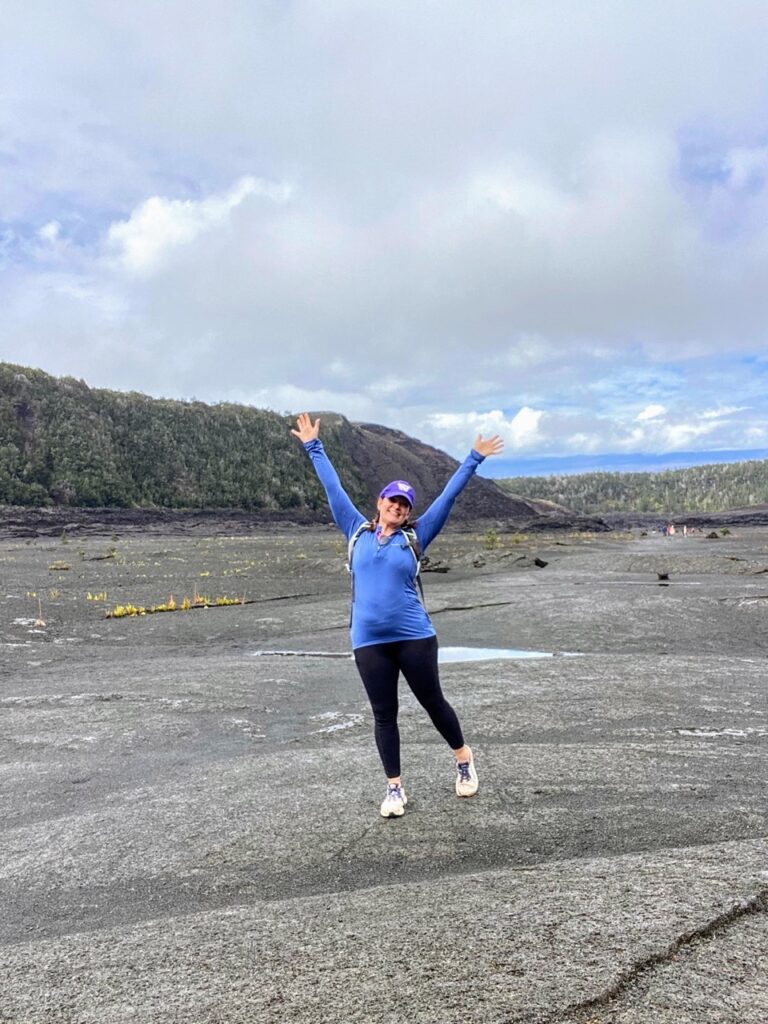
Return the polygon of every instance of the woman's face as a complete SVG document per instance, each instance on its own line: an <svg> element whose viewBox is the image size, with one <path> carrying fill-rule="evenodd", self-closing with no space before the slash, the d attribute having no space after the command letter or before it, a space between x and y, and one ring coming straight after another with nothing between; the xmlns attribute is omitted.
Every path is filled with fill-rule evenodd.
<svg viewBox="0 0 768 1024"><path fill-rule="evenodd" d="M377 504L377 509L379 517L379 521L382 527L399 528L406 520L410 511L410 505L402 496L395 496L393 497L379 498Z"/></svg>

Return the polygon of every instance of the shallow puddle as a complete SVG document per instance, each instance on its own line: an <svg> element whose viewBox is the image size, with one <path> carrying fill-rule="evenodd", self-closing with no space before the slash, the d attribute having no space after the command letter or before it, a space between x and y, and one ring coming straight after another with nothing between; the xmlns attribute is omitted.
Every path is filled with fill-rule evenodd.
<svg viewBox="0 0 768 1024"><path fill-rule="evenodd" d="M312 658L351 659L352 657L351 653L344 653L313 651L289 650L259 650L250 652L249 656L258 657L289 657Z"/></svg>
<svg viewBox="0 0 768 1024"><path fill-rule="evenodd" d="M554 652L547 652L518 649L479 648L467 647L444 647L439 649L438 661L444 663L489 660L502 660L540 658L554 657Z"/></svg>
<svg viewBox="0 0 768 1024"><path fill-rule="evenodd" d="M748 727L743 729L735 728L725 728L715 729L714 728L692 728L676 729L677 733L682 736L703 737L711 738L716 737L726 737L745 738L752 735L756 735L761 737L768 735L768 730Z"/></svg>

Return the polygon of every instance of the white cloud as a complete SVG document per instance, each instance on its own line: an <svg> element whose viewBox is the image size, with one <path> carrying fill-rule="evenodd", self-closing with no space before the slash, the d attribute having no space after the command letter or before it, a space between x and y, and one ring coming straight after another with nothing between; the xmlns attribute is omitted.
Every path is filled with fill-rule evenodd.
<svg viewBox="0 0 768 1024"><path fill-rule="evenodd" d="M40 228L38 232L38 237L43 241L52 243L57 241L59 237L61 229L61 224L57 221L54 220L47 223Z"/></svg>
<svg viewBox="0 0 768 1024"><path fill-rule="evenodd" d="M544 413L524 406L515 416L509 425L510 442L514 448L532 447L539 439L539 425Z"/></svg>
<svg viewBox="0 0 768 1024"><path fill-rule="evenodd" d="M705 410L700 415L702 419L723 419L732 416L737 413L745 411L750 407L747 406L722 406Z"/></svg>
<svg viewBox="0 0 768 1024"><path fill-rule="evenodd" d="M488 412L444 413L432 413L419 428L419 435L438 447L453 451L462 451L479 434L485 437L498 435L503 438L508 449L517 450L533 448L540 439L539 424L544 415L542 411L523 407L511 419L500 410L492 410Z"/></svg>
<svg viewBox="0 0 768 1024"><path fill-rule="evenodd" d="M506 213L512 214L532 224L540 231L551 230L569 216L571 206L565 194L542 178L542 170L533 168L526 171L503 167L494 172L484 172L468 184L468 198L471 205L481 210L484 201L494 205Z"/></svg>
<svg viewBox="0 0 768 1024"><path fill-rule="evenodd" d="M571 435L563 452L667 452L684 449L706 442L709 447L720 448L739 447L733 443L735 437L741 436L740 431L732 431L727 414L716 419L707 412L688 408L675 415L659 405L652 414L644 417L636 416L632 419L596 417L588 424L588 429Z"/></svg>
<svg viewBox="0 0 768 1024"><path fill-rule="evenodd" d="M716 442L738 447L764 427L768 304L768 160L759 113L764 90L764 4L740 1L738 15L711 0L691 12L654 0L642 5L555 0L553 5L517 5L488 0L482 18L461 0L412 4L257 4L233 0L223 20L212 0L193 5L139 1L92 16L76 5L20 9L5 19L1 68L0 228L1 355L108 386L217 400L247 394L274 407L334 408L357 419L379 419L461 452L476 431L502 433L513 451L610 450Z"/></svg>
<svg viewBox="0 0 768 1024"><path fill-rule="evenodd" d="M762 184L768 176L768 147L763 146L759 147L735 147L727 153L724 163L724 167L728 175L728 184L734 188L742 188Z"/></svg>
<svg viewBox="0 0 768 1024"><path fill-rule="evenodd" d="M713 434L718 429L718 424L713 421L702 423L679 423L666 426L663 435L664 439L663 450L672 451L689 447L693 442L705 436Z"/></svg>
<svg viewBox="0 0 768 1024"><path fill-rule="evenodd" d="M658 404L652 404L645 407L636 417L637 421L642 422L657 418L665 414L667 410L665 406Z"/></svg>
<svg viewBox="0 0 768 1024"><path fill-rule="evenodd" d="M583 432L578 432L566 438L563 450L569 453L592 453L604 450L603 446L604 442L600 435L590 435Z"/></svg>
<svg viewBox="0 0 768 1024"><path fill-rule="evenodd" d="M170 199L159 196L153 196L141 203L128 220L111 224L107 233L107 244L119 264L129 272L141 274L155 270L168 253L193 243L202 235L226 224L235 209L250 196L259 195L276 202L286 201L291 191L286 185L275 185L249 176L241 179L222 195L211 195L200 201Z"/></svg>

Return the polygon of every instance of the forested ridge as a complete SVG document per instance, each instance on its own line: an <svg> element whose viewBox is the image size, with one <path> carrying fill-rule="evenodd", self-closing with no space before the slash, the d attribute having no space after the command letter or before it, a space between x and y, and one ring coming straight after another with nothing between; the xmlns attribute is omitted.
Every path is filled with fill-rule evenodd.
<svg viewBox="0 0 768 1024"><path fill-rule="evenodd" d="M289 433L289 420L277 413L240 405L175 401L88 387L83 381L68 377L60 379L34 369L0 362L0 503L33 506L59 505L136 507L278 509L323 507L326 498L301 445ZM367 490L339 437L343 426L331 423L323 427L323 440L354 500L363 500Z"/></svg>
<svg viewBox="0 0 768 1024"><path fill-rule="evenodd" d="M0 362L0 504L31 506L274 510L326 508L324 492L300 444L289 434L290 419L274 412L236 404L170 400L93 388L72 377L57 378L38 370ZM523 499L553 502L586 516L622 511L670 514L717 511L768 503L768 459L654 472L604 472L473 481L469 506L474 514L504 518L537 514ZM457 463L448 456L394 430L369 424L353 424L333 413L323 415L322 439L354 503L368 508L382 482L401 474L409 477L425 500L435 495Z"/></svg>
<svg viewBox="0 0 768 1024"><path fill-rule="evenodd" d="M293 510L328 515L325 493L299 441L289 433L294 419L274 412L236 404L170 400L93 388L74 378L57 378L35 369L0 362L0 505L35 507L240 510L266 515ZM417 503L422 509L438 494L459 464L449 455L391 428L373 424L353 423L335 412L322 412L321 437L353 503L372 514L378 492L386 481L405 476L416 487ZM474 478L451 518L531 519L541 516L537 507L507 494L491 480Z"/></svg>
<svg viewBox="0 0 768 1024"><path fill-rule="evenodd" d="M768 460L753 460L729 464L712 464L675 470L652 472L597 472L541 477L517 477L496 480L507 491L526 498L552 501L584 514L598 515L613 512L643 512L667 514L679 514L689 512L713 512L768 503Z"/></svg>

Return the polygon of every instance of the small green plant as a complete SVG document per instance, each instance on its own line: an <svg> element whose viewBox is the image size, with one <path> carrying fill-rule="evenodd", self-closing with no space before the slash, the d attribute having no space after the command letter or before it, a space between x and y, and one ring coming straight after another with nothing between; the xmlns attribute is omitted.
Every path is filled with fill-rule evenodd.
<svg viewBox="0 0 768 1024"><path fill-rule="evenodd" d="M720 532L721 536L725 536L730 535L731 532L729 528L725 527L724 527L719 530L721 531Z"/></svg>
<svg viewBox="0 0 768 1024"><path fill-rule="evenodd" d="M105 615L108 618L120 618L128 616L144 616L148 611L143 607L131 605L130 603L126 605L118 605Z"/></svg>
<svg viewBox="0 0 768 1024"><path fill-rule="evenodd" d="M198 608L223 607L227 606L242 605L246 603L245 595L238 597L219 596L213 599L195 592L193 599L185 596L179 605L171 594L166 602L148 607L129 604L116 606L106 613L106 618L119 618L131 616L144 616L163 612L186 611Z"/></svg>
<svg viewBox="0 0 768 1024"><path fill-rule="evenodd" d="M483 548L487 551L495 550L499 545L499 539L497 531L493 528L489 528L482 537Z"/></svg>

